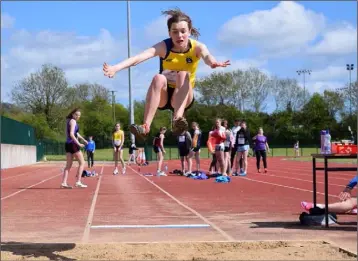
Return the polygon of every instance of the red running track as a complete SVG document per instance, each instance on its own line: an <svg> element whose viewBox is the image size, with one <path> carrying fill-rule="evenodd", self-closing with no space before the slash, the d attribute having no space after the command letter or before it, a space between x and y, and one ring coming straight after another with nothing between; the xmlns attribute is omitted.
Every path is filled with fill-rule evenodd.
<svg viewBox="0 0 358 261"><path fill-rule="evenodd" d="M154 162L138 171L137 167L128 167L126 175L112 176L113 167L109 164L97 165L95 170L103 175L83 179L89 188L68 190L59 188L61 181L60 164L47 164L24 167L2 171L2 240L18 242L125 242L180 241L201 241L275 239L303 239L323 236L322 231L310 231L299 229L287 229L284 224L297 224L298 216L302 211L300 204L301 200L312 201L312 168L310 162L296 162L284 160L280 158L269 158L269 174L258 174L251 170L256 170L254 159L250 158L248 177L232 177L232 182L228 184L218 184L212 179L202 181L173 175L166 177L144 177L141 173L150 172L155 173L156 166ZM330 202L338 200L337 196L344 186L355 174L347 172L330 174L329 197ZM104 228L113 225L168 225L171 224L208 224L208 228L175 229L171 228L161 229L155 228L117 229ZM333 239L357 237L350 231L326 231ZM323 173L318 171L317 180L318 201L323 201ZM169 162L169 171L181 167L178 160ZM283 225L278 227L262 228L262 221L268 226L273 223ZM209 160L202 160L202 170L208 169ZM74 169L70 181L74 184ZM352 215L348 220L356 220ZM96 229L92 226L103 226Z"/></svg>

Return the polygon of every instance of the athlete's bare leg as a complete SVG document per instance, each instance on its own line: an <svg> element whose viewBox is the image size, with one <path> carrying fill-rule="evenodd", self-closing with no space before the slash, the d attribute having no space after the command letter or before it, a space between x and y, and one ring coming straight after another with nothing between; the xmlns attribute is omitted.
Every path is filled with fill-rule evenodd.
<svg viewBox="0 0 358 261"><path fill-rule="evenodd" d="M166 105L168 100L167 87L167 80L165 76L160 74L154 76L150 86L147 93L146 100L144 115L144 125L138 125L134 124L130 126L130 132L140 139L144 139L147 133L149 133L150 127L154 117L158 108L158 107L162 107Z"/></svg>
<svg viewBox="0 0 358 261"><path fill-rule="evenodd" d="M176 86L175 90L173 94L171 103L174 110L173 118L174 120L183 116L186 106L187 108L191 103L193 99L193 92L189 79L189 73L187 72L182 71L177 73Z"/></svg>
<svg viewBox="0 0 358 261"><path fill-rule="evenodd" d="M167 80L165 76L160 74L156 74L153 78L152 82L149 88L147 93L146 100L144 115L144 124L147 124L148 128L149 128L151 124L156 113L158 107L162 107L166 105L168 97L167 96Z"/></svg>
<svg viewBox="0 0 358 261"><path fill-rule="evenodd" d="M171 104L174 110L173 119L173 132L175 135L180 133L183 131L188 130L188 123L183 116L186 108L190 105L193 100L193 91L190 83L189 76L189 72L177 72L176 87L172 97Z"/></svg>

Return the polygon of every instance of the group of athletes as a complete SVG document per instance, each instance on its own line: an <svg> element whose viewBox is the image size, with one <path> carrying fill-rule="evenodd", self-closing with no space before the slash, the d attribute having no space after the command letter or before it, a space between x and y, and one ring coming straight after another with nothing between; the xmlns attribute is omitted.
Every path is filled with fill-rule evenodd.
<svg viewBox="0 0 358 261"><path fill-rule="evenodd" d="M227 175L240 176L246 176L248 167L247 160L250 147L256 155L256 166L259 173L261 172L260 163L262 158L265 174L267 171L267 153L269 153L269 147L267 142L267 138L263 135L263 129L259 128L258 133L251 139L249 130L245 121L235 120L234 126L230 129L227 120L216 119L213 127L208 136L206 144L212 156L212 160L209 169L211 174L227 176ZM186 176L191 175L200 174L200 150L202 143L202 133L197 122L192 122L192 131L185 130L177 135L178 150L181 162L181 174ZM163 162L165 151L164 145L165 133L167 128L162 126L153 140L153 149L157 156L157 176L164 176L168 175L163 170ZM197 170L193 171L192 164L192 160L195 156ZM187 167L184 166L186 161Z"/></svg>
<svg viewBox="0 0 358 261"><path fill-rule="evenodd" d="M190 108L195 101L193 89L195 85L196 73L200 60L213 69L220 67L226 67L230 65L230 61L218 62L210 53L205 44L193 39L199 37L199 32L193 25L191 18L179 9L173 9L161 13L168 16L167 25L169 38L159 42L142 52L115 65L103 64L103 72L106 77L113 78L117 72L139 64L151 58L158 57L160 62L159 74L154 75L147 93L143 123L130 125L130 130L137 140L147 138L152 122L157 110L173 110L173 132L178 138L178 143L187 144L182 146L187 149L180 155L185 155L188 147L186 139L192 138L191 151L187 156L183 156L182 165L185 157L189 160L195 155L197 160L197 170L200 166L199 150L194 152L195 144L195 133L189 138L188 131L189 125L183 113ZM235 135L234 131L228 131L227 124L218 118L209 136L207 144L213 155L213 169L216 165L215 160L219 165L219 173L223 175L231 174L235 175L247 175L247 156L250 143L250 135L245 122L242 122ZM88 141L79 134L79 127L76 121L81 117L80 109L75 109L67 116L66 131L66 163L61 188L71 188L67 183L68 173L72 165L73 157L77 158L79 165L75 186L83 188L88 186L82 183L81 178L84 165L84 159L80 148L88 145ZM122 167L122 173L126 172L123 157L124 133L116 123L116 139L122 142L114 142L114 153L119 156ZM158 174L163 175L162 166L163 157L158 154L165 153L164 147L161 146L166 129L163 127L154 141L153 145L158 155ZM269 147L260 129L255 142L262 145L260 155L266 159L263 148L268 151ZM235 170L231 171L234 162L233 154L238 155ZM118 161L116 162L114 173L118 174ZM356 197L352 201L356 208ZM234 126L239 126L237 121ZM240 165L240 172L237 170ZM78 141L82 140L84 144Z"/></svg>

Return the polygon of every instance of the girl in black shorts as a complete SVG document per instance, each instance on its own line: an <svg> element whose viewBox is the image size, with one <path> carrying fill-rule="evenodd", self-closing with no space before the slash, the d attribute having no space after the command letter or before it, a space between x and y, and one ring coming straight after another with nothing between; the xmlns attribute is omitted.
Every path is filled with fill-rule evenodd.
<svg viewBox="0 0 358 261"><path fill-rule="evenodd" d="M192 122L192 126L193 132L192 137L192 148L190 153L189 156L191 159L195 154L196 164L196 171L199 172L200 168L200 157L201 139L202 135L201 131L197 122Z"/></svg>
<svg viewBox="0 0 358 261"><path fill-rule="evenodd" d="M157 169L157 176L167 176L165 172L163 171L162 170L162 166L164 157L165 151L163 142L165 137L164 135L166 131L166 127L161 127L159 133L154 137L153 142L153 149L157 156L157 162L158 160Z"/></svg>
<svg viewBox="0 0 358 261"><path fill-rule="evenodd" d="M230 175L232 174L231 159L231 152L233 145L234 138L232 133L230 129L229 130L228 121L226 120L224 120L222 125L225 129L226 140L224 142L224 163L226 167L226 173Z"/></svg>
<svg viewBox="0 0 358 261"><path fill-rule="evenodd" d="M184 131L179 135L177 136L178 148L181 161L181 167L182 173L186 176L192 173L192 160L189 156L190 150L192 146L192 139L190 134L188 131ZM184 158L187 162L188 166L188 172L185 172L185 167Z"/></svg>
<svg viewBox="0 0 358 261"><path fill-rule="evenodd" d="M74 156L77 159L79 164L77 172L77 181L75 184L76 187L84 188L88 186L81 182L82 173L84 168L85 163L83 155L80 149L81 148L85 147L85 145L80 143L77 139L81 139L87 146L88 142L79 134L79 127L77 123L81 115L80 109L76 108L70 112L66 118L66 141L65 145L66 157L66 166L64 170L63 176L63 180L60 188L73 188L67 184L67 180L69 172L72 166Z"/></svg>

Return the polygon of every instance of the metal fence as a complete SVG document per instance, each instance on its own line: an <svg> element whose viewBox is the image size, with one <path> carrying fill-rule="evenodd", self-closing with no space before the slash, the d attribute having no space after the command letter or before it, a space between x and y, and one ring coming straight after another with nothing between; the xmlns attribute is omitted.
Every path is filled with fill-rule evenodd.
<svg viewBox="0 0 358 261"><path fill-rule="evenodd" d="M1 116L1 143L5 144L24 145L36 145L35 129L31 126L27 124L8 118L4 116Z"/></svg>
<svg viewBox="0 0 358 261"><path fill-rule="evenodd" d="M43 154L48 156L53 155L65 155L65 149L64 142L57 142L47 140L41 141L43 149ZM282 148L270 147L270 153L267 154L268 157L274 157L278 156L285 157L294 157L295 155L294 149L290 147ZM101 149L96 147L97 152L96 155L97 158L101 154L101 158L105 160L113 160L113 154L112 150L111 145ZM173 146L165 146L166 153L164 156L165 160L180 159L178 148ZM319 148L314 146L300 149L299 152L299 156L305 156L307 157L314 153L319 153ZM138 148L145 148L146 159L149 161L156 160L156 155L153 150L152 146L147 145L145 146L138 146ZM211 158L211 154L207 147L202 147L200 155L201 158ZM128 146L125 146L124 153L124 158L126 159L128 155ZM255 156L250 148L249 157L254 157L254 155Z"/></svg>
<svg viewBox="0 0 358 261"><path fill-rule="evenodd" d="M270 153L267 154L268 157L295 157L295 153L293 149L294 148L288 147L286 148L270 148ZM179 153L177 147L165 147L166 153L164 156L164 160L180 159ZM309 157L311 154L315 153L319 153L320 148L312 146L314 147L306 148L300 148L299 151L299 156ZM145 147L146 157L148 161L156 160L156 155L151 147L147 146L149 147ZM201 149L200 157L203 158L211 158L211 154L206 146ZM250 149L249 153L249 157L255 157L255 155L251 149Z"/></svg>

